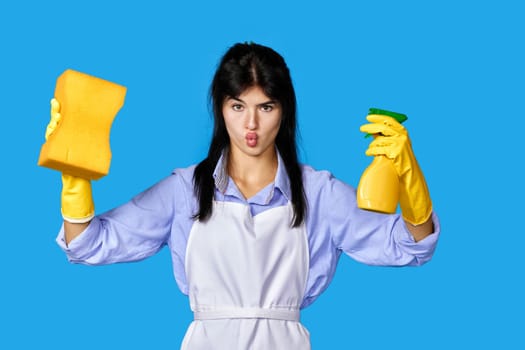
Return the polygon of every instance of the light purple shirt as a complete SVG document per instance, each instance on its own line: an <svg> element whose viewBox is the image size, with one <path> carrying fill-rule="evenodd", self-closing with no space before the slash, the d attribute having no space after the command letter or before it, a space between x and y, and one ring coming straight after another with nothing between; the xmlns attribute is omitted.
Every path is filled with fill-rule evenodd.
<svg viewBox="0 0 525 350"><path fill-rule="evenodd" d="M371 265L394 266L419 266L431 259L439 237L440 225L436 214L432 214L435 232L416 243L399 214L386 215L363 210L357 208L355 190L350 186L336 179L328 172L315 170L308 166L302 166L304 188L308 207L305 223L309 247L309 271L302 308L307 307L327 288L333 278L338 260L342 252L360 262ZM57 243L66 253L70 262L95 265L136 261L152 256L167 244L171 252L174 275L179 288L184 294L188 294L188 282L186 278L184 262L189 233L194 222L193 216L198 210L198 201L194 193L193 176L195 165L188 168L174 170L172 174L133 198L130 202L95 217L83 233L66 246L62 227L57 238ZM254 216L268 209L287 204L291 199L290 181L279 154L276 180L251 198L245 199L226 171L224 157L220 158L214 173L216 189L215 200L248 204Z"/></svg>

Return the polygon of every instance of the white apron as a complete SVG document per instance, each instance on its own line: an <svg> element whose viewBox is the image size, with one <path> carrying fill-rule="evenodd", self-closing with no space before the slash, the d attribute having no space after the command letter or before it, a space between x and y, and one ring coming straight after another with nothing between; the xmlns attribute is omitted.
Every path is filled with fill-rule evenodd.
<svg viewBox="0 0 525 350"><path fill-rule="evenodd" d="M228 202L214 202L213 213L206 223L196 221L191 230L187 247L185 266L189 289L190 305L195 317L187 331L182 344L181 350L310 350L309 332L299 323L299 308L303 298L309 266L308 245L304 225L298 228L290 228L293 212L291 204L270 209L253 217L248 205Z"/></svg>

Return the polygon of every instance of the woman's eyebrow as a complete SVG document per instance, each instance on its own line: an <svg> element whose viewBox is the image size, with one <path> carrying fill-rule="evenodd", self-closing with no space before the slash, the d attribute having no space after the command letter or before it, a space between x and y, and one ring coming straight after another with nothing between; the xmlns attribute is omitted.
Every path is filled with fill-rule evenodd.
<svg viewBox="0 0 525 350"><path fill-rule="evenodd" d="M262 103L259 103L258 106L267 105L274 104L278 103L274 100L270 100Z"/></svg>
<svg viewBox="0 0 525 350"><path fill-rule="evenodd" d="M260 106L273 104L277 104L277 101L275 100L270 100L260 103L258 103L257 106ZM229 99L244 103L245 104L246 102L241 99L237 97L231 97L231 96L227 98Z"/></svg>

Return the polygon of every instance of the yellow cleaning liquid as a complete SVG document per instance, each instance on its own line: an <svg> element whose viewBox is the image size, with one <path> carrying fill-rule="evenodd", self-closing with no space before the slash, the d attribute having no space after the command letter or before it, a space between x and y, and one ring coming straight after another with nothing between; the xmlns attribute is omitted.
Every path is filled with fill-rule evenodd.
<svg viewBox="0 0 525 350"><path fill-rule="evenodd" d="M357 203L359 208L369 210L385 213L395 213L399 200L399 181L397 173L392 164L385 156L376 156L370 165L363 173L357 189Z"/></svg>

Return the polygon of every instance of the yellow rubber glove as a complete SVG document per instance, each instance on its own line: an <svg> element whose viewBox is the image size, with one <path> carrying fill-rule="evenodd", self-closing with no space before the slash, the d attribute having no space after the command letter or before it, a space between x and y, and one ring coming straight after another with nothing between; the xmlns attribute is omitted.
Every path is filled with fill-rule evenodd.
<svg viewBox="0 0 525 350"><path fill-rule="evenodd" d="M74 223L84 223L90 221L94 215L94 205L92 197L91 181L85 179L62 173L62 178L61 209L64 220ZM53 132L59 123L61 118L60 111L60 103L55 99L51 99L51 119L47 127L45 136L46 140Z"/></svg>
<svg viewBox="0 0 525 350"><path fill-rule="evenodd" d="M414 225L422 224L428 220L432 212L432 204L426 182L412 150L411 143L407 132L405 128L393 118L384 115L370 114L366 119L371 123L361 126L360 130L363 132L373 134L374 138L366 152L366 155L371 156L383 155L392 161L400 180L400 189L399 198L400 206L403 218L408 222Z"/></svg>

